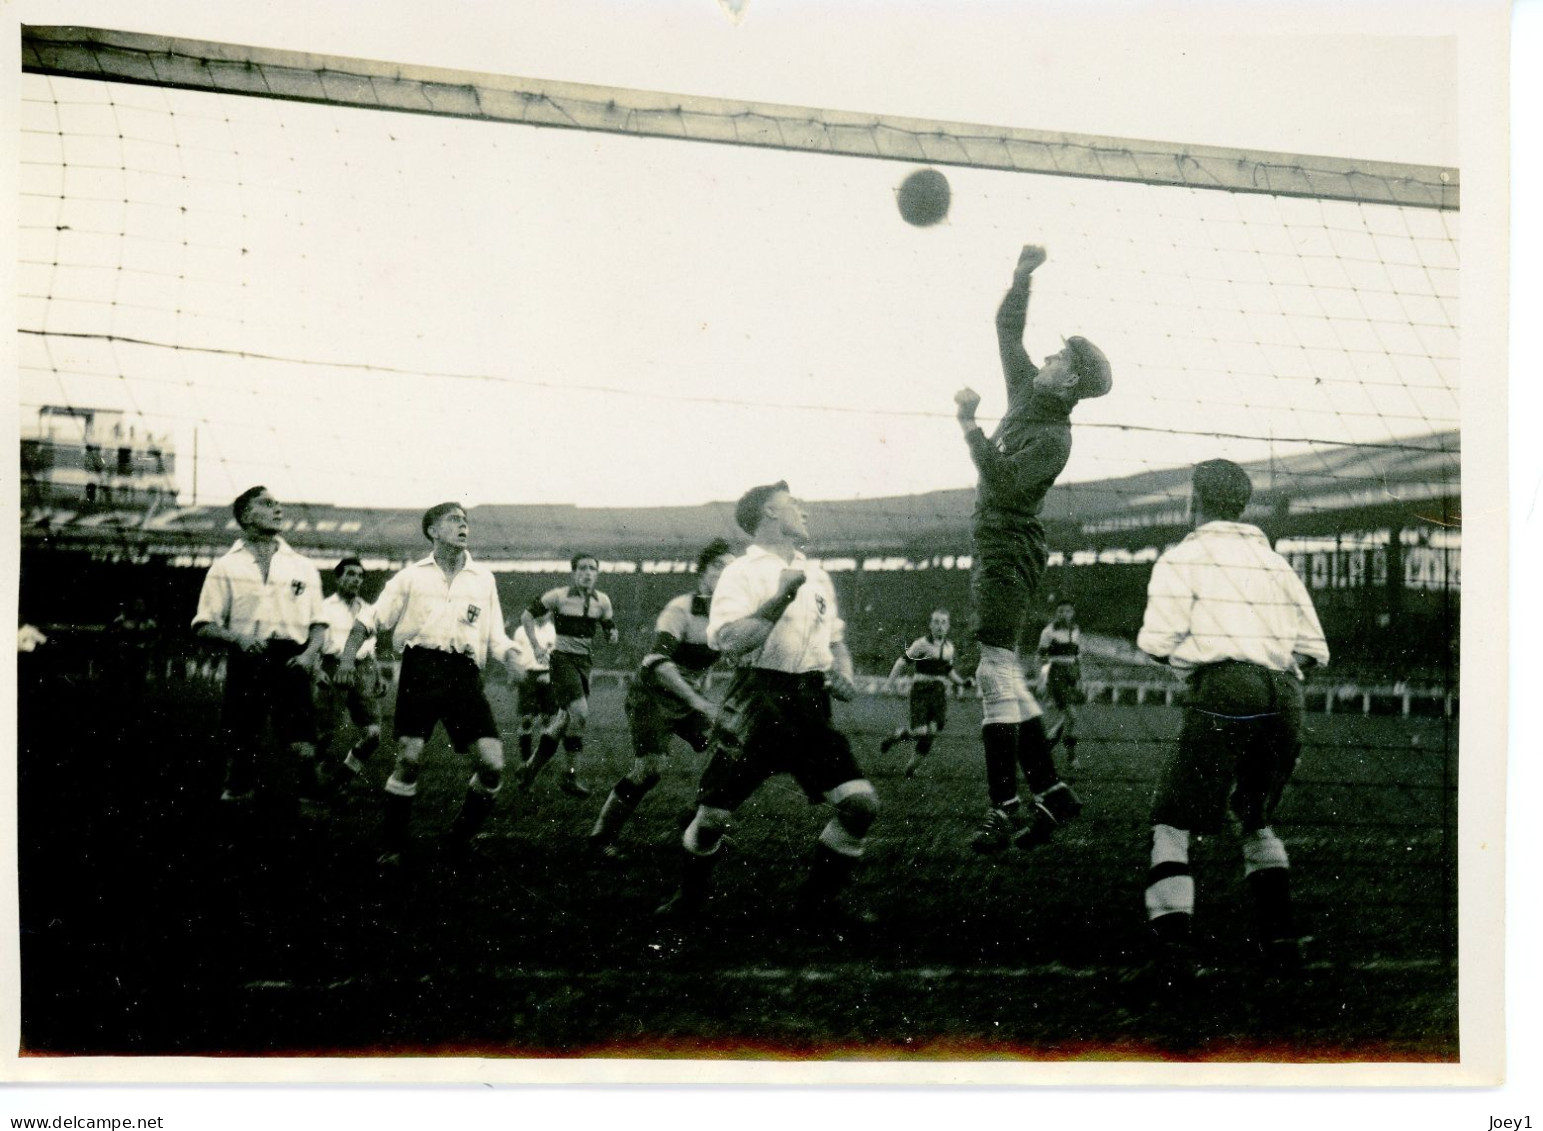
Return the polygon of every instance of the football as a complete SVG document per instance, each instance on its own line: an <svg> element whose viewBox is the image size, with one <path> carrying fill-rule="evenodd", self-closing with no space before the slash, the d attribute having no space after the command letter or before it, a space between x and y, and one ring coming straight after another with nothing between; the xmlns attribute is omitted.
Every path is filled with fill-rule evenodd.
<svg viewBox="0 0 1543 1131"><path fill-rule="evenodd" d="M911 225L921 227L936 225L948 215L951 199L951 189L948 179L938 169L924 168L910 173L897 188L897 203L902 218Z"/></svg>

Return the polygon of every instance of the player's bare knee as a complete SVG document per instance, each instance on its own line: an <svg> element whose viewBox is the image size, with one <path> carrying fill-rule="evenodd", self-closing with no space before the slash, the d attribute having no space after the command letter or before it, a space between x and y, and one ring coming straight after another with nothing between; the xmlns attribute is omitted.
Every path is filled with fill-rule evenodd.
<svg viewBox="0 0 1543 1131"><path fill-rule="evenodd" d="M504 765L504 752L502 742L496 739L485 738L477 740L475 750L480 770L489 772L495 776L502 772Z"/></svg>
<svg viewBox="0 0 1543 1131"><path fill-rule="evenodd" d="M1244 836L1242 843L1245 876L1269 868L1289 868L1289 858L1284 844L1271 828L1265 827Z"/></svg>
<svg viewBox="0 0 1543 1131"><path fill-rule="evenodd" d="M698 855L707 855L716 851L729 826L731 811L705 806L699 806L695 816L685 831L682 841L686 850Z"/></svg>
<svg viewBox="0 0 1543 1131"><path fill-rule="evenodd" d="M880 811L880 800L872 785L865 779L858 779L841 784L826 795L834 807L836 820L852 835L859 838L865 836L876 820Z"/></svg>

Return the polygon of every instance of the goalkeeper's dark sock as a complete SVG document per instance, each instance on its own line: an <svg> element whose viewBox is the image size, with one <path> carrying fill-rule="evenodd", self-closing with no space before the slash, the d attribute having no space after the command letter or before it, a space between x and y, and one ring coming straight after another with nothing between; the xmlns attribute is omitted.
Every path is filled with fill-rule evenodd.
<svg viewBox="0 0 1543 1131"><path fill-rule="evenodd" d="M994 807L1001 808L1009 801L1017 798L1017 772L1015 764L1018 723L991 723L983 726L981 731L985 757L989 800Z"/></svg>
<svg viewBox="0 0 1543 1131"><path fill-rule="evenodd" d="M1042 715L1018 724L1017 761L1024 772L1030 791L1036 795L1044 794L1059 782L1059 776L1053 760L1053 747L1047 736Z"/></svg>

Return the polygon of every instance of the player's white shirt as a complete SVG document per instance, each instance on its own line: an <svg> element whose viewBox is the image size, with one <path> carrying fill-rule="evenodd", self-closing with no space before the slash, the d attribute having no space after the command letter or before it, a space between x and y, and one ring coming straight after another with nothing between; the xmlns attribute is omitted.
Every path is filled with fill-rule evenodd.
<svg viewBox="0 0 1543 1131"><path fill-rule="evenodd" d="M240 634L266 639L288 640L300 644L306 643L311 625L324 623L320 576L314 564L289 546L284 539L277 537L266 580L254 555L242 539L237 539L229 551L211 565L203 583L193 626L210 623Z"/></svg>
<svg viewBox="0 0 1543 1131"><path fill-rule="evenodd" d="M400 653L409 647L421 647L470 656L481 668L490 656L503 661L514 645L506 633L493 574L466 554L462 567L448 580L432 554L402 569L387 582L367 618L361 614L357 621L370 631L392 631L394 647Z"/></svg>
<svg viewBox="0 0 1543 1131"><path fill-rule="evenodd" d="M537 663L529 640L522 627L511 634L513 660L523 673L545 672L550 670L550 661L541 664ZM549 619L535 621L535 634L537 642L549 657L556 648L557 633L555 624Z"/></svg>
<svg viewBox="0 0 1543 1131"><path fill-rule="evenodd" d="M1174 667L1184 669L1226 660L1237 660L1284 672L1298 670L1292 653L1307 655L1324 665L1329 657L1324 635L1306 588L1289 564L1271 546L1260 529L1245 523L1217 521L1202 525L1159 557L1148 586L1148 602L1137 645L1150 655L1167 658Z"/></svg>
<svg viewBox="0 0 1543 1131"><path fill-rule="evenodd" d="M322 609L327 628L323 651L326 656L340 656L349 635L356 620L371 615L372 607L370 603L357 598L357 607L352 607L335 592L323 601ZM362 660L373 656L376 648L376 638L372 635L366 638L356 654L357 659Z"/></svg>
<svg viewBox="0 0 1543 1131"><path fill-rule="evenodd" d="M802 553L796 553L790 564L758 545L751 545L745 553L726 567L713 594L707 628L707 645L722 650L720 634L724 626L750 616L777 592L783 569L801 569L808 579L772 629L763 646L734 658L735 664L793 673L829 670L833 664L832 646L844 642L844 623L839 615L833 583L825 570L809 562Z"/></svg>

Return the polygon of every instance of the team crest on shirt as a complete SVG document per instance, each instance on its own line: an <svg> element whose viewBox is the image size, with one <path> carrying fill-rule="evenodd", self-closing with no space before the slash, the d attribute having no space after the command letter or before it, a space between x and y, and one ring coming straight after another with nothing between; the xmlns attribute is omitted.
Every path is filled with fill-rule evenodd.
<svg viewBox="0 0 1543 1131"><path fill-rule="evenodd" d="M823 617L826 612L826 601L822 594L815 594L815 600L816 606L819 616Z"/></svg>
<svg viewBox="0 0 1543 1131"><path fill-rule="evenodd" d="M304 580L296 579L290 583L293 597L299 598L305 591L306 584Z"/></svg>
<svg viewBox="0 0 1543 1131"><path fill-rule="evenodd" d="M475 624L480 614L481 610L479 606L475 604L468 604L466 614L466 623L470 625Z"/></svg>

